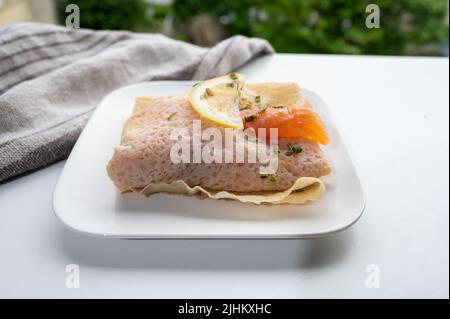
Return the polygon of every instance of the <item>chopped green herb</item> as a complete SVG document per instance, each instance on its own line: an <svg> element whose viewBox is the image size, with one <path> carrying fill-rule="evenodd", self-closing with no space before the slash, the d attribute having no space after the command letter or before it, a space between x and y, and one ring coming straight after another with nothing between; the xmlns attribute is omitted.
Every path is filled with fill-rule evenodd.
<svg viewBox="0 0 450 319"><path fill-rule="evenodd" d="M247 105L239 109L240 111L250 109L253 107L251 105Z"/></svg>
<svg viewBox="0 0 450 319"><path fill-rule="evenodd" d="M231 83L227 83L226 86L232 88L234 88L234 83L230 82Z"/></svg>
<svg viewBox="0 0 450 319"><path fill-rule="evenodd" d="M270 182L275 183L277 180L275 176L273 175L272 175L265 173L260 173L260 178L265 179L269 179Z"/></svg>
<svg viewBox="0 0 450 319"><path fill-rule="evenodd" d="M210 97L214 95L211 89L207 88L205 90L205 96L210 96Z"/></svg>
<svg viewBox="0 0 450 319"><path fill-rule="evenodd" d="M170 114L167 118L168 122L169 121L177 114L177 112L173 112L175 113Z"/></svg>
<svg viewBox="0 0 450 319"><path fill-rule="evenodd" d="M241 98L240 101L241 104L248 105L252 105L252 103L248 100L245 98Z"/></svg>
<svg viewBox="0 0 450 319"><path fill-rule="evenodd" d="M302 152L304 150L300 147L296 147L294 146L290 143L287 144L287 145L289 149L289 150L290 151L286 152L286 156L291 156Z"/></svg>
<svg viewBox="0 0 450 319"><path fill-rule="evenodd" d="M228 75L230 76L230 78L235 81L238 80L238 77L236 73L232 73Z"/></svg>
<svg viewBox="0 0 450 319"><path fill-rule="evenodd" d="M261 113L265 112L268 108L270 106L267 105L261 108L260 109L259 113Z"/></svg>
<svg viewBox="0 0 450 319"><path fill-rule="evenodd" d="M241 98L241 94L240 87L239 83L236 83L237 97L237 98L239 102Z"/></svg>
<svg viewBox="0 0 450 319"><path fill-rule="evenodd" d="M202 83L198 82L194 84L193 87L196 87L200 85Z"/></svg>
<svg viewBox="0 0 450 319"><path fill-rule="evenodd" d="M255 100L256 103L260 103L261 101L261 96L257 96L256 95Z"/></svg>
<svg viewBox="0 0 450 319"><path fill-rule="evenodd" d="M250 122L255 121L258 117L257 113L252 115L247 116L243 119L245 119L245 122Z"/></svg>
<svg viewBox="0 0 450 319"><path fill-rule="evenodd" d="M280 149L279 151L278 147L273 147L273 153L276 154L280 154Z"/></svg>
<svg viewBox="0 0 450 319"><path fill-rule="evenodd" d="M279 109L284 108L284 106L280 105L278 106L272 106L272 108Z"/></svg>

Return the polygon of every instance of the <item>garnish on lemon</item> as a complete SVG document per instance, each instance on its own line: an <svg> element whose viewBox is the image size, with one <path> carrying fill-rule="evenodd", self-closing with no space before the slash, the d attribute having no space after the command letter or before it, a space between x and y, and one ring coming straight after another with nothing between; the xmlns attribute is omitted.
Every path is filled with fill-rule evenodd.
<svg viewBox="0 0 450 319"><path fill-rule="evenodd" d="M243 129L244 125L239 111L240 107L241 94L244 78L243 74L232 73L227 75L200 82L193 87L189 95L189 101L194 109L202 118L219 125L234 128Z"/></svg>

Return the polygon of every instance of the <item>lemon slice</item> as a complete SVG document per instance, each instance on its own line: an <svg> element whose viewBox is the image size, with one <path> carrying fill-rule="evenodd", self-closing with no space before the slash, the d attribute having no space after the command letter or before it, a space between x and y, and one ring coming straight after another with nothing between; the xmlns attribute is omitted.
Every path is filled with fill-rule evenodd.
<svg viewBox="0 0 450 319"><path fill-rule="evenodd" d="M244 127L243 122L239 113L240 93L241 92L244 79L244 75L232 73L228 75L223 76L204 81L195 85L192 89L189 95L189 101L194 109L202 118L219 125L234 128L243 129Z"/></svg>

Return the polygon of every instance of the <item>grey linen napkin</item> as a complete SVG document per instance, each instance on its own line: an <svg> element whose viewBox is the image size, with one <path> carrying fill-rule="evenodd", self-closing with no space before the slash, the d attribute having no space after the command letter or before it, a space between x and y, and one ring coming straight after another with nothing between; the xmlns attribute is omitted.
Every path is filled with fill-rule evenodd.
<svg viewBox="0 0 450 319"><path fill-rule="evenodd" d="M142 81L161 80L201 80L230 72L261 54L273 53L273 49L265 40L235 36L224 41L211 48L203 48L171 39L159 34L143 34L126 32L96 31L80 29L76 30L52 25L25 23L0 30L0 182L22 173L44 166L68 156L82 129L99 102L110 92L122 86Z"/></svg>

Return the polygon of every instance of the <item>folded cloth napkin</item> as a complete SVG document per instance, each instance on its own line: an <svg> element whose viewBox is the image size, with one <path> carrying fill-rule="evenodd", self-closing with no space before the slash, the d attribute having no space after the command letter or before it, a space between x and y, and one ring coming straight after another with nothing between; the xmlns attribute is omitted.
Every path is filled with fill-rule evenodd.
<svg viewBox="0 0 450 319"><path fill-rule="evenodd" d="M211 48L204 48L171 39L159 34L145 34L111 31L95 31L80 29L73 29L43 24L26 23L15 25L5 29L0 29L0 182L22 173L39 168L67 157L85 124L92 112L105 95L122 86L142 81L163 80L201 80L227 73L262 54L272 53L273 49L265 40L235 36L228 39Z"/></svg>

